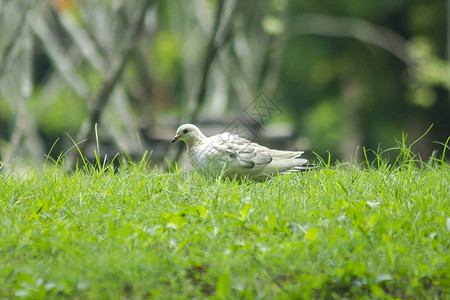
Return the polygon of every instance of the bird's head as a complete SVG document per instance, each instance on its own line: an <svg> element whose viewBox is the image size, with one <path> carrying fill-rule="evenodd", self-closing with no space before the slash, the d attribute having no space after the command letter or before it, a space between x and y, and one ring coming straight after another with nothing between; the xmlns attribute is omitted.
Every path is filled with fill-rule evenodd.
<svg viewBox="0 0 450 300"><path fill-rule="evenodd" d="M191 124L186 124L182 125L177 129L175 137L171 140L172 144L178 140L184 141L187 145L191 144L193 142L200 141L206 138L199 129L195 125Z"/></svg>

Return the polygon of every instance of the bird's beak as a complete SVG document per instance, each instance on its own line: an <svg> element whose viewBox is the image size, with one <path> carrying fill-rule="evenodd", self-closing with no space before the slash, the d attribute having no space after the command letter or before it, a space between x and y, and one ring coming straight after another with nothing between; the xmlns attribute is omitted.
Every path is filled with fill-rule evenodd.
<svg viewBox="0 0 450 300"><path fill-rule="evenodd" d="M173 143L177 141L180 137L180 135L176 135L172 140L171 143Z"/></svg>

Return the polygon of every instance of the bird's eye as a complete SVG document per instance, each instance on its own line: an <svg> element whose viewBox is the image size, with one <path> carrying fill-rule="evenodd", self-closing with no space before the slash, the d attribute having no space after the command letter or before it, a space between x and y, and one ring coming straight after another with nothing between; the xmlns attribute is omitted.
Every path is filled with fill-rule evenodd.
<svg viewBox="0 0 450 300"><path fill-rule="evenodd" d="M188 129L184 129L183 132L185 134L187 134L188 133Z"/></svg>

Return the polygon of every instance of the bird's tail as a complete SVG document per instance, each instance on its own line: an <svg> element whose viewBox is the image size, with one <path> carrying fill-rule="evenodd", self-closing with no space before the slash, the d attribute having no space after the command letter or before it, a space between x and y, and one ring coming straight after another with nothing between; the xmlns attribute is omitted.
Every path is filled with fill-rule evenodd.
<svg viewBox="0 0 450 300"><path fill-rule="evenodd" d="M278 174L287 174L299 172L303 172L311 170L317 167L317 166L313 164L309 164L306 159L298 158L287 158L273 157L272 161L263 171L265 174L270 176Z"/></svg>
<svg viewBox="0 0 450 300"><path fill-rule="evenodd" d="M300 172L304 172L312 170L317 168L319 166L315 164L311 164L307 163L308 164L297 165L288 170L278 173L281 174L287 174Z"/></svg>

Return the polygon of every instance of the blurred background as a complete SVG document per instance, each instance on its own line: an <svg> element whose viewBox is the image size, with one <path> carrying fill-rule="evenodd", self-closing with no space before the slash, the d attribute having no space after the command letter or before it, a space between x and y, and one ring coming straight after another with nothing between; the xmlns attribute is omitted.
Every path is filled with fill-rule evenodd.
<svg viewBox="0 0 450 300"><path fill-rule="evenodd" d="M40 166L48 154L55 159L63 155L70 161L76 161L78 152L74 145L88 158L95 158L94 150L111 158L119 152L139 161L145 151L152 152L152 160L162 166L179 159L183 145L169 144L179 124L190 122L197 124L207 135L230 129L271 147L308 150L326 158L330 152L332 160L363 160L361 149L390 149L406 133L410 143L432 128L413 148L425 160L435 151L442 152L450 133L450 0L389 0L371 1L349 0L338 1L268 0L177 0L165 1L135 0L54 0L50 1L0 0L0 161L10 166L21 160Z"/></svg>

